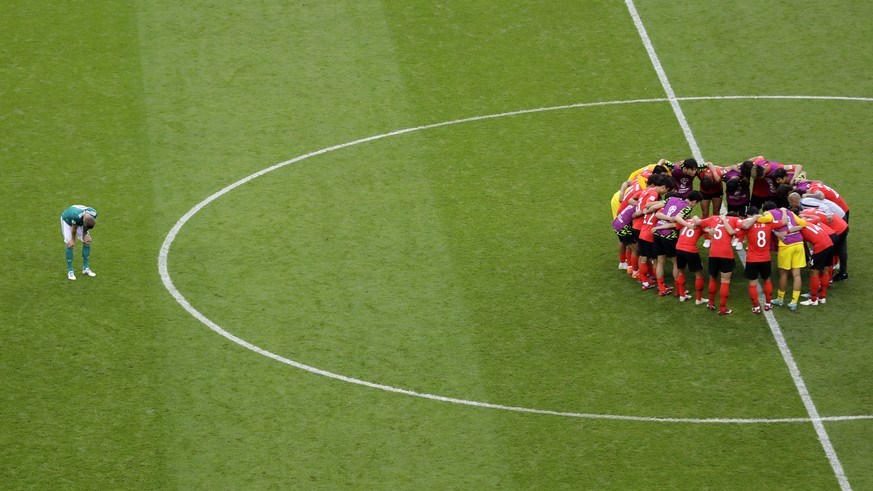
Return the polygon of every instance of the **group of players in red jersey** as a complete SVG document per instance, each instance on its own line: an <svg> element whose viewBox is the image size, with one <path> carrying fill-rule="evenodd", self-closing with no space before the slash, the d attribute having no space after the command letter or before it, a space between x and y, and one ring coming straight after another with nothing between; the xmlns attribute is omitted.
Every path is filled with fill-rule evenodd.
<svg viewBox="0 0 873 491"><path fill-rule="evenodd" d="M721 168L709 162L700 164L694 159L671 162L664 159L634 171L612 199L613 228L619 240L619 267L637 280L643 290L658 288L659 296L676 296L681 303L692 299L691 291L686 289L686 275L693 274L696 303L724 315L733 313L727 306L731 279L735 266L735 251L746 251L745 272L754 313L762 313L757 280L762 282L764 298L763 310L785 305L794 312L799 305L814 306L826 303L830 283L848 279L847 263L848 205L836 191L819 181L807 180L802 165L773 162L759 156L734 165ZM708 298L703 297L706 282L698 243L702 237L708 250ZM808 299L801 301L801 268L810 267ZM777 252L778 282L775 299L771 278L773 250ZM675 289L665 283L666 260L671 259ZM700 206L700 215L691 215L696 206ZM791 276L791 296L786 297ZM699 189L694 189L694 179L699 180ZM834 266L838 264L840 273L834 275ZM727 212L722 214L723 200Z"/></svg>

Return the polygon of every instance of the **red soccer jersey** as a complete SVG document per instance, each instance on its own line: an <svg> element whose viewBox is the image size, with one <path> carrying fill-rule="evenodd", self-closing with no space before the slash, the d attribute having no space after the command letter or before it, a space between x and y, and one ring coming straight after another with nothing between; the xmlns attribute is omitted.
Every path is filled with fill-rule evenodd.
<svg viewBox="0 0 873 491"><path fill-rule="evenodd" d="M734 258L734 249L731 243L733 238L727 232L722 221L721 216L715 215L702 220L700 224L701 227L708 227L712 229L710 233L711 243L709 256L721 258ZM741 220L737 217L728 216L727 220L733 229L738 230L741 224Z"/></svg>
<svg viewBox="0 0 873 491"><path fill-rule="evenodd" d="M642 194L643 190L637 185L635 189L632 189L633 186L628 188L625 192L625 195L620 204L617 210L617 214L621 214L622 211L628 206L631 199L639 199L639 196Z"/></svg>
<svg viewBox="0 0 873 491"><path fill-rule="evenodd" d="M660 197L657 191L653 189L647 188L642 193L637 204L637 210L639 211L644 210L649 203L659 200ZM633 222L633 228L639 230L644 230L643 221L646 215L642 215L635 218Z"/></svg>
<svg viewBox="0 0 873 491"><path fill-rule="evenodd" d="M832 229L836 234L840 235L844 233L848 227L848 225L846 221L833 213L830 217L830 223L828 223L829 218L827 213L823 210L816 208L808 208L801 211L800 216L805 219L809 220L814 219L818 219L818 223L823 223Z"/></svg>
<svg viewBox="0 0 873 491"><path fill-rule="evenodd" d="M687 252L695 253L699 252L697 244L703 232L702 227L699 226L694 228L681 227L679 235L677 240L676 249Z"/></svg>
<svg viewBox="0 0 873 491"><path fill-rule="evenodd" d="M804 215L802 211L800 217L806 220L807 224L813 223L820 227L827 235L836 234L835 230L830 227L825 220L817 215L809 214Z"/></svg>
<svg viewBox="0 0 873 491"><path fill-rule="evenodd" d="M820 225L811 222L807 222L807 225L801 231L804 240L812 245L814 254L820 253L827 248L833 246L833 243L828 234Z"/></svg>
<svg viewBox="0 0 873 491"><path fill-rule="evenodd" d="M820 192L825 196L823 197L837 204L844 212L849 212L849 207L841 196L832 188L818 181L809 181L809 187L808 194Z"/></svg>
<svg viewBox="0 0 873 491"><path fill-rule="evenodd" d="M773 222L765 223L755 222L748 230L744 231L748 241L747 262L767 262L771 260L772 232L781 227L781 222Z"/></svg>
<svg viewBox="0 0 873 491"><path fill-rule="evenodd" d="M710 169L708 167L698 172L697 176L701 181L700 190L702 193L713 194L723 191L723 186L722 177L727 173L727 168L723 167L716 167L714 172ZM713 181L713 185L708 187L703 186L703 179L706 177L710 177Z"/></svg>
<svg viewBox="0 0 873 491"><path fill-rule="evenodd" d="M761 165L764 169L763 174L753 179L752 188L752 195L760 197L769 197L769 187L765 177L771 172L771 163L762 158L763 159L755 159L753 162L757 165Z"/></svg>

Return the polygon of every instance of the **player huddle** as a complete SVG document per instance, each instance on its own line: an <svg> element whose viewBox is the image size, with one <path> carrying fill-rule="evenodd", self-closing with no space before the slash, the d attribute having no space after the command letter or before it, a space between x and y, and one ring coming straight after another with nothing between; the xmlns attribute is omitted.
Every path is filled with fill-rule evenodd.
<svg viewBox="0 0 873 491"><path fill-rule="evenodd" d="M619 240L619 269L627 271L645 291L657 288L659 296L675 296L682 302L694 299L696 305L704 305L722 315L733 313L727 305L736 254L745 255L745 273L754 314L762 312L757 280L763 285L763 310L785 305L794 312L799 305L814 306L826 303L831 282L848 279L847 264L848 206L840 194L820 181L807 180L801 164L780 164L759 156L725 168L691 159L673 162L664 159L633 172L612 199L613 229ZM802 284L801 269L809 267L809 294L806 300L800 301ZM774 251L779 275L775 298L771 276ZM665 272L669 259L675 287L667 285ZM708 249L705 275L701 249ZM700 214L693 214L694 208L700 206ZM840 273L833 274L838 264Z"/></svg>

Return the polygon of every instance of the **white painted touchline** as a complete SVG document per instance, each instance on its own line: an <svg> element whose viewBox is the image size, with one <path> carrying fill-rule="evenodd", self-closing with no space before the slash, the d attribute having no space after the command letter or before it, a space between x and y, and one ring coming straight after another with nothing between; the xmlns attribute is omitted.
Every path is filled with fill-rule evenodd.
<svg viewBox="0 0 873 491"><path fill-rule="evenodd" d="M816 432L818 438L842 490L851 490L851 486L810 394L802 377L791 352L785 340L779 325L771 311L766 311L766 319L768 324L797 389ZM626 0L626 4L659 78L669 99L694 155L698 162L705 162L694 138L693 134L677 100L640 17L632 0ZM743 254L742 259L745 265L745 258Z"/></svg>

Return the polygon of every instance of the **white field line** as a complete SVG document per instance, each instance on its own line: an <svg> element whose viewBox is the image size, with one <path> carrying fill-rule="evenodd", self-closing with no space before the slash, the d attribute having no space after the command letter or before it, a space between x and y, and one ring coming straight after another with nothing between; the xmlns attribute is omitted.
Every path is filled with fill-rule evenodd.
<svg viewBox="0 0 873 491"><path fill-rule="evenodd" d="M214 332L249 350L277 361L311 373L346 382L395 393L439 401L477 407L576 418L635 421L642 422L675 423L767 424L772 423L807 423L811 418L689 418L655 417L567 412L546 410L488 403L417 392L349 377L324 370L291 360L254 345L232 334L216 324L194 308L175 287L168 270L168 259L171 246L184 225L205 206L236 188L270 172L312 157L360 144L385 138L438 127L503 117L558 110L627 104L668 102L665 98L582 103L514 111L467 118L408 128L332 146L317 150L274 165L243 178L225 187L197 204L176 222L162 244L158 258L159 273L165 287L179 304L190 314ZM677 100L762 99L819 99L873 102L873 98L801 96L716 96L677 98ZM845 415L819 418L823 421L873 420L873 415Z"/></svg>
<svg viewBox="0 0 873 491"><path fill-rule="evenodd" d="M772 334L781 353L816 432L817 436L842 490L851 490L850 484L816 407L808 390L798 367L786 342L779 325L771 311L767 311L766 318ZM626 4L659 78L669 99L694 155L699 162L704 162L689 125L680 107L664 70L661 64L634 4L633 0L626 0ZM740 257L745 265L745 253Z"/></svg>

